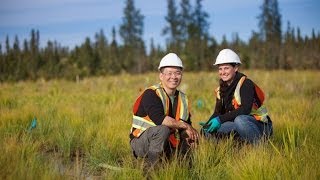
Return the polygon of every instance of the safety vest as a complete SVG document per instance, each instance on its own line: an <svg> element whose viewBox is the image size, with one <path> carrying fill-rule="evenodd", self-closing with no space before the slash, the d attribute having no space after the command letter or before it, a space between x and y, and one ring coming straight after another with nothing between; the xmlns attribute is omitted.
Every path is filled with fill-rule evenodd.
<svg viewBox="0 0 320 180"><path fill-rule="evenodd" d="M156 124L151 120L149 116L141 117L136 115L137 112L140 105L143 93L137 98L137 99L134 105L133 110L133 120L131 130L131 134L136 137L139 137L144 131L150 127L156 126ZM177 106L175 118L176 121L187 121L189 117L189 108L187 96L183 93L179 91ZM161 100L163 105L164 113L167 117L169 114L169 107L170 101L168 96L162 87L161 83L160 83L147 88L154 90ZM177 147L180 141L180 138L179 133L177 129L172 129L172 133L170 135L169 140L173 147Z"/></svg>
<svg viewBox="0 0 320 180"><path fill-rule="evenodd" d="M265 97L264 93L261 89L260 87L259 87L254 83L255 90L257 97L259 100L261 104L262 105L257 104L257 102L254 102L251 109L250 115L254 116L255 119L262 122L268 122L268 113L266 108L263 104ZM243 76L239 81L234 92L234 95L232 100L232 104L235 109L238 109L241 105L240 89L243 83L246 78L246 76ZM218 87L215 91L218 99L220 99L220 87Z"/></svg>

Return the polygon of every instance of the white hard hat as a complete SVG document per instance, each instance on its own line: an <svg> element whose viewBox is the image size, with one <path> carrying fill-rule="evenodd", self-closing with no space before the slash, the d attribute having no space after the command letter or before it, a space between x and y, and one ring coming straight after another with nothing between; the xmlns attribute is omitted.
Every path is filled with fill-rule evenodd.
<svg viewBox="0 0 320 180"><path fill-rule="evenodd" d="M223 64L228 63L232 63L241 64L240 58L239 57L235 52L230 49L224 49L220 51L218 55L214 64L215 65Z"/></svg>
<svg viewBox="0 0 320 180"><path fill-rule="evenodd" d="M163 67L172 66L176 67L180 67L183 68L182 62L180 58L174 53L170 53L168 54L161 59L158 69L160 70Z"/></svg>

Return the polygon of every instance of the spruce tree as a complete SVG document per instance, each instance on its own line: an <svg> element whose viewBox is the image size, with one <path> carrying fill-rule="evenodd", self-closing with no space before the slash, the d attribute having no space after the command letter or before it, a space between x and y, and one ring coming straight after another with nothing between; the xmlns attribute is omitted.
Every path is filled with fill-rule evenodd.
<svg viewBox="0 0 320 180"><path fill-rule="evenodd" d="M174 52L179 54L179 53L181 50L181 34L182 36L181 27L181 19L179 14L178 14L176 5L174 0L167 0L167 14L165 17L167 24L162 31L162 35L168 35L168 38L166 39L167 51L169 51Z"/></svg>
<svg viewBox="0 0 320 180"><path fill-rule="evenodd" d="M262 50L261 48L263 58L263 62L266 67L267 68L276 69L274 68L279 68L281 63L279 62L280 58L281 38L282 38L281 33L281 15L279 11L278 5L278 1L276 0L264 0L264 1L261 7L262 12L258 18L259 19L260 37L262 39L263 45Z"/></svg>
<svg viewBox="0 0 320 180"><path fill-rule="evenodd" d="M133 0L126 0L124 11L124 16L122 19L122 23L120 26L120 35L124 43L123 53L122 51L123 56L122 58L125 70L136 72L140 72L144 71L145 55L144 42L142 38L143 32L143 28L144 24L143 22L144 16L140 12L140 10L136 9L135 5Z"/></svg>

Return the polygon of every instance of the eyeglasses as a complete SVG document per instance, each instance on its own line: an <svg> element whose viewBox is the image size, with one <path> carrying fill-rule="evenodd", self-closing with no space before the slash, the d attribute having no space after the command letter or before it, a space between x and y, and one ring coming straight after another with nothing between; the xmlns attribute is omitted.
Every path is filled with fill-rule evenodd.
<svg viewBox="0 0 320 180"><path fill-rule="evenodd" d="M172 77L170 76L174 75L174 77L181 77L182 75L182 71L178 71L174 72L163 72L161 73L168 77Z"/></svg>

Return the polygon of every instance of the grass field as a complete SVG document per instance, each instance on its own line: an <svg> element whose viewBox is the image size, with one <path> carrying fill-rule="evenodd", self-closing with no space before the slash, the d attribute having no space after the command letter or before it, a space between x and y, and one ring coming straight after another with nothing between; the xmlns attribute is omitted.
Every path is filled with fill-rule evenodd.
<svg viewBox="0 0 320 180"><path fill-rule="evenodd" d="M75 82L61 80L28 82L20 82L12 84L0 83L0 179L67 179L71 178L114 179L143 179L141 166L135 166L129 144L129 133L131 122L133 102L141 90L159 81L157 72L140 75L131 75L125 74L117 76L90 78ZM188 160L173 159L151 175L156 179L320 179L320 87L320 71L243 71L264 90L267 97L266 104L273 120L274 134L269 142L255 146L246 146L238 147L230 140L217 144L211 143L202 139L199 146L193 153L193 168L188 167ZM192 105L192 118L194 126L199 130L198 122L205 120L210 116L213 110L215 101L213 91L218 81L216 72L202 72L198 73L185 73L180 88L187 93ZM99 166L100 162L124 168L120 170L105 169ZM33 118L37 118L37 124L35 128L29 128Z"/></svg>

